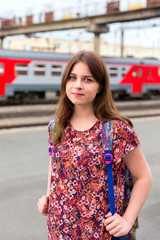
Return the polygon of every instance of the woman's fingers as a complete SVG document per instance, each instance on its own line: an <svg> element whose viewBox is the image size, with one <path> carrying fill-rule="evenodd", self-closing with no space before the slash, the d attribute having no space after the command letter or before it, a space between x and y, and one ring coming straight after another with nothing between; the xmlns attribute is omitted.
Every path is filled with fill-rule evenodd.
<svg viewBox="0 0 160 240"><path fill-rule="evenodd" d="M38 210L41 214L46 216L48 212L49 197L47 196L42 196L38 201L37 206Z"/></svg>
<svg viewBox="0 0 160 240"><path fill-rule="evenodd" d="M106 216L106 220L105 218L104 224L105 226L107 231L112 235L116 237L126 235L129 231L131 227L129 223L122 217L118 214L114 214L113 217L109 212Z"/></svg>

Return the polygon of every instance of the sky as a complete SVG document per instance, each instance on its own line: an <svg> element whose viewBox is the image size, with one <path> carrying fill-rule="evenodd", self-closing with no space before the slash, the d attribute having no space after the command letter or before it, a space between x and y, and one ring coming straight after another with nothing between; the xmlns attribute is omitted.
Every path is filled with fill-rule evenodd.
<svg viewBox="0 0 160 240"><path fill-rule="evenodd" d="M107 0L58 0L29 0L25 1L19 0L8 0L4 1L0 0L1 5L0 12L0 17L6 17L15 16L17 17L24 16L31 13L38 16L39 12L44 12L50 10L54 10L55 14L55 17L57 20L61 19L64 14L76 13L76 11L80 11L83 16L86 12L89 14L94 12L99 13L104 13ZM109 24L110 32L106 34L101 34L101 38L106 42L116 44L120 44L121 40L121 28L125 29L124 34L124 44L128 45L144 47L160 47L160 19L151 19L153 20L135 22L125 23ZM76 29L78 30L63 31L59 31L44 33L37 33L36 36L39 37L72 40L89 41L93 39L94 35L93 33L88 33L83 29ZM128 6L135 4L141 4L146 5L146 0L121 0L121 10L127 10ZM9 40L13 38L24 38L24 36L17 36L15 37L8 37L4 42L4 46L6 47ZM157 25L157 27L152 27L153 23Z"/></svg>

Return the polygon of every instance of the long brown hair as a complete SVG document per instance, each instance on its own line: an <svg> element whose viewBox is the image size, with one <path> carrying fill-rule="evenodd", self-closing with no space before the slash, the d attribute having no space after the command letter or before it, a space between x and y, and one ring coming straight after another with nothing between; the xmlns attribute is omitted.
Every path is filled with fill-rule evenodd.
<svg viewBox="0 0 160 240"><path fill-rule="evenodd" d="M108 71L107 70L106 65L101 57L96 53L92 51L79 51L69 60L64 71L62 79L61 88L61 94L58 108L55 115L58 120L57 129L56 134L54 140L54 144L60 144L64 138L64 131L68 121L72 116L74 112L74 106L72 102L68 98L66 94L66 83L73 67L76 63L81 62L87 64L90 71L95 80L99 83L100 87L100 91L96 96L93 103L93 110L95 115L99 120L106 121L113 119L118 119L127 122L133 128L133 124L130 119L126 117L121 115L117 110L113 100L111 91L110 87Z"/></svg>

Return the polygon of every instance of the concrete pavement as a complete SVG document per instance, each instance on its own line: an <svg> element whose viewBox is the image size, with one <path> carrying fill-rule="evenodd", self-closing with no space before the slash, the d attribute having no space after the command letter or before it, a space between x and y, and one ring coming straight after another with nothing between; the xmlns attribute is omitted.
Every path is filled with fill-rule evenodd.
<svg viewBox="0 0 160 240"><path fill-rule="evenodd" d="M46 217L41 216L37 211L37 207L36 206L38 198L46 193L47 175L49 159L47 151L47 126L42 127L37 127L16 129L4 130L0 130L0 240L47 240L46 221ZM146 202L139 216L140 229L137 232L137 240L160 240L160 230L159 226L160 218L160 177L159 179L160 171L160 117L155 118L147 118L134 120L135 125L135 129L141 141L143 150L150 166L152 171L154 181L153 182L152 188Z"/></svg>

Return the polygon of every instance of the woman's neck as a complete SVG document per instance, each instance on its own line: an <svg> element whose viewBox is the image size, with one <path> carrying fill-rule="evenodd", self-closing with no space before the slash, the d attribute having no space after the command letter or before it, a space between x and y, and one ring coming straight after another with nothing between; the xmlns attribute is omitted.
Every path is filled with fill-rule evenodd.
<svg viewBox="0 0 160 240"><path fill-rule="evenodd" d="M90 129L95 123L97 119L95 115L94 114L92 109L88 109L81 107L83 108L78 107L80 108L76 108L72 117L70 120L70 122L73 128L76 130L82 131Z"/></svg>

